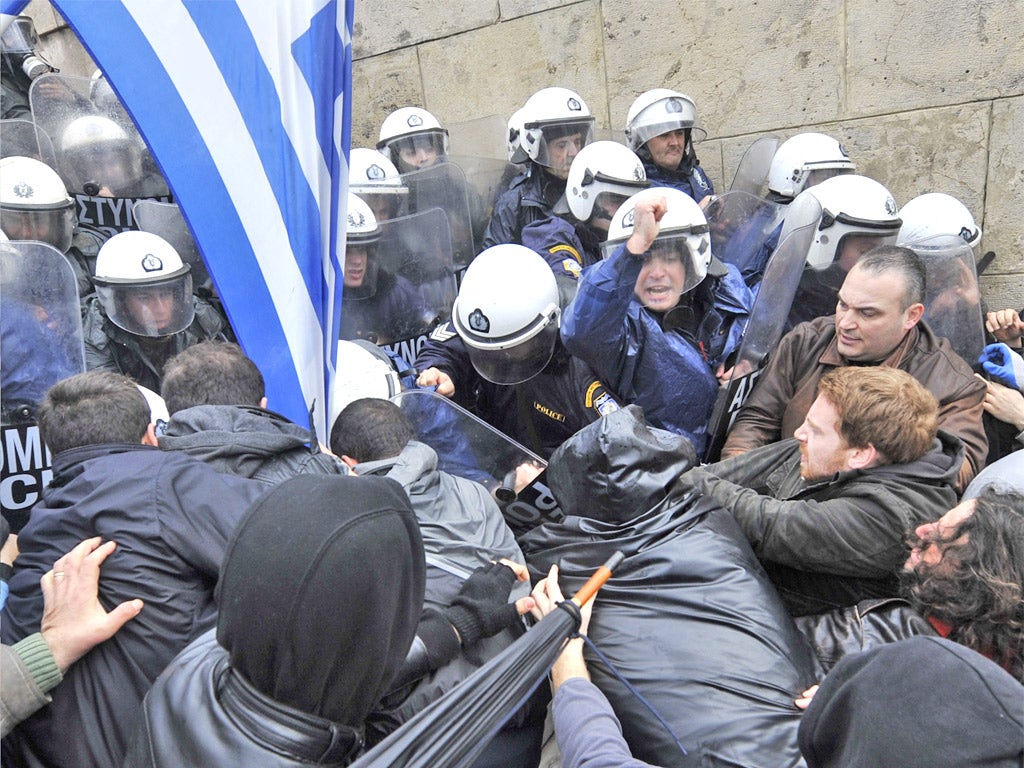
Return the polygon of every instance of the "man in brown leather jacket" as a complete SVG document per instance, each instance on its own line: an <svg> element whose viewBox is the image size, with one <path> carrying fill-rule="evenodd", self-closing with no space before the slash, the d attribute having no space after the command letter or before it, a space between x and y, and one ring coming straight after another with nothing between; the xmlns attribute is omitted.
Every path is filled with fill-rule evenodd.
<svg viewBox="0 0 1024 768"><path fill-rule="evenodd" d="M839 292L836 314L800 324L783 338L751 395L736 418L722 452L723 459L793 436L816 398L818 382L826 372L840 366L881 365L905 370L923 384L939 401L939 427L963 441L967 454L958 475L957 492L961 492L984 464L988 446L982 422L985 385L944 339L936 336L922 320L925 270L919 258L907 248L883 245L867 253L849 272Z"/></svg>

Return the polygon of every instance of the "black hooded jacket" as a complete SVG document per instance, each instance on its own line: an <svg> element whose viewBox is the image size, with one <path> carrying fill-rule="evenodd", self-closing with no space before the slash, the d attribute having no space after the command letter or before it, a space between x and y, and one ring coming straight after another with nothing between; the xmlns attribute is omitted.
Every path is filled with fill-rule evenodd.
<svg viewBox="0 0 1024 768"><path fill-rule="evenodd" d="M425 584L424 553L416 519L400 486L390 479L304 475L283 482L256 504L240 525L226 557L218 587L219 611L216 634L206 634L183 651L154 684L144 703L144 721L125 764L128 768L232 765L261 766L347 765L363 748L363 720L388 689L405 658L421 616Z"/></svg>
<svg viewBox="0 0 1024 768"><path fill-rule="evenodd" d="M645 426L640 409L631 405L581 430L555 453L548 468L550 487L567 517L561 524L544 523L520 541L535 576L558 562L563 593L572 592L617 549L626 557L597 596L588 636L668 722L689 754L683 755L651 713L599 662L588 656L592 679L610 700L633 756L659 766L759 766L767 768L802 765L795 736L800 716L793 697L815 682L818 673L808 644L797 630L732 516L711 501L671 490L676 477L693 463L692 449L684 438Z"/></svg>
<svg viewBox="0 0 1024 768"><path fill-rule="evenodd" d="M256 406L230 405L200 405L178 411L172 415L165 432L158 440L162 450L183 452L206 463L219 472L253 479L268 487L299 474L314 473L338 475L348 474L339 459L321 451L317 440L310 432L276 413Z"/></svg>

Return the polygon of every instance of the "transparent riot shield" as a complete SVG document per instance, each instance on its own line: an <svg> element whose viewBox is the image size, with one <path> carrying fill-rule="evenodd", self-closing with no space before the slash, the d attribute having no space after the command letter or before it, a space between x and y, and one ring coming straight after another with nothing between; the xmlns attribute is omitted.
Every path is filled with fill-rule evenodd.
<svg viewBox="0 0 1024 768"><path fill-rule="evenodd" d="M413 214L435 209L444 211L449 224L453 258L456 270L464 269L476 254L474 224L480 217L474 218L473 209L482 206L460 166L447 162L442 162L436 165L401 175L408 189L408 213Z"/></svg>
<svg viewBox="0 0 1024 768"><path fill-rule="evenodd" d="M190 265L195 292L205 298L213 294L213 285L197 245L177 204L152 200L139 200L132 206L137 229L158 235L172 245L184 262Z"/></svg>
<svg viewBox="0 0 1024 768"><path fill-rule="evenodd" d="M791 306L803 273L808 251L813 241L822 212L816 199L809 195L798 198L789 207L779 246L774 252L767 265L738 350L729 382L720 389L708 426L709 442L704 462L717 461L729 429L739 410L747 398L786 329Z"/></svg>
<svg viewBox="0 0 1024 768"><path fill-rule="evenodd" d="M926 270L926 290L924 319L935 333L948 339L953 349L972 367L977 361L985 344L984 321L973 249L959 236L939 235L919 241L906 244L923 260Z"/></svg>
<svg viewBox="0 0 1024 768"><path fill-rule="evenodd" d="M93 100L93 85L91 79L52 73L37 78L30 89L30 100L35 124L50 137L55 151L56 167L71 195L76 198L79 227L93 230L106 237L133 228L133 205L136 200L147 198L171 202L169 189L143 139L121 105L104 97L98 105Z"/></svg>
<svg viewBox="0 0 1024 768"><path fill-rule="evenodd" d="M0 507L16 533L27 520L29 511L50 478L50 456L40 438L36 419L38 405L49 386L84 369L84 354L79 300L74 272L64 256L50 245L32 241L13 241L0 244L0 403L0 429L2 433L2 466L0 470Z"/></svg>
<svg viewBox="0 0 1024 768"><path fill-rule="evenodd" d="M742 191L730 191L713 201L705 211L708 222L712 245L712 252L719 260L735 266L749 283L759 279L773 250L769 243L770 238L780 224L785 213L785 207Z"/></svg>
<svg viewBox="0 0 1024 768"><path fill-rule="evenodd" d="M511 164L501 160L477 156L459 155L449 157L448 162L462 169L469 187L469 201L475 247L479 249L482 243L483 235L490 220L495 200L507 187L511 180L522 172L522 166Z"/></svg>
<svg viewBox="0 0 1024 768"><path fill-rule="evenodd" d="M740 191L759 197L765 196L767 192L767 182L772 161L779 144L778 136L768 135L757 138L747 149L738 166L729 191Z"/></svg>
<svg viewBox="0 0 1024 768"><path fill-rule="evenodd" d="M345 283L342 302L342 323L340 339L364 339L380 345L389 345L406 360L413 360L429 332L435 325L449 317L456 290L448 219L443 209L433 208L419 213L381 223L381 237L369 247L351 243L346 247Z"/></svg>
<svg viewBox="0 0 1024 768"><path fill-rule="evenodd" d="M0 120L0 158L15 156L28 157L42 161L52 168L57 169L56 159L52 143L48 135L31 121L23 119Z"/></svg>
<svg viewBox="0 0 1024 768"><path fill-rule="evenodd" d="M446 398L428 389L415 389L398 393L390 399L399 405L410 420L420 441L434 448L439 458L438 468L443 471L481 483L491 491L517 539L545 521L560 521L564 517L545 482L543 471L547 464L541 458Z"/></svg>

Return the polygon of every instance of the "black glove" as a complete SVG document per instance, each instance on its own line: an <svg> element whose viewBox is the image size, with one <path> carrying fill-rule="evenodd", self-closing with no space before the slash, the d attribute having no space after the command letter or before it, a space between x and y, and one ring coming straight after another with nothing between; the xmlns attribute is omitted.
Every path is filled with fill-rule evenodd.
<svg viewBox="0 0 1024 768"><path fill-rule="evenodd" d="M512 569L500 563L479 567L463 584L458 594L450 606L442 613L457 631L463 646L468 646L485 637L489 637L514 624L519 616L514 603L507 602L517 576Z"/></svg>

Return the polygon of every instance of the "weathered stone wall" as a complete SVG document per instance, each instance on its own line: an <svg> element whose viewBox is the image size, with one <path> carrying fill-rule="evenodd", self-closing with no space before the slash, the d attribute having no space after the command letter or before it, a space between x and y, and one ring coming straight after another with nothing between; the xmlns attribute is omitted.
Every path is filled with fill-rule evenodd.
<svg viewBox="0 0 1024 768"><path fill-rule="evenodd" d="M431 0L356 0L354 42L353 145L373 146L381 120L395 107L419 104L432 112L459 137L475 136L473 150L502 158L504 121L535 89L561 84L581 92L608 136L621 136L626 110L639 92L664 85L694 97L709 138L697 147L700 160L720 190L728 187L742 152L758 136L770 133L783 138L804 130L820 130L841 139L862 172L884 183L901 203L925 191L942 191L960 198L984 228L983 248L998 255L981 279L986 300L993 307L1024 305L1024 0L696 0ZM90 73L92 65L45 0L34 0L29 7L54 63L73 72Z"/></svg>
<svg viewBox="0 0 1024 768"><path fill-rule="evenodd" d="M355 15L353 143L373 146L381 120L395 107L419 104L451 126L491 116L497 129L489 152L501 156L504 120L536 89L563 84L583 94L602 128L620 135L629 103L642 91L663 85L693 96L709 138L697 147L700 159L719 189L727 188L743 150L758 136L771 133L783 138L804 130L820 130L841 139L862 172L884 183L901 203L925 191L942 191L962 199L984 229L983 248L998 255L982 277L984 296L991 307L1024 305L1024 2L1020 0L932 0L701 0L685 3L674 0L469 0L445 2L358 0Z"/></svg>

